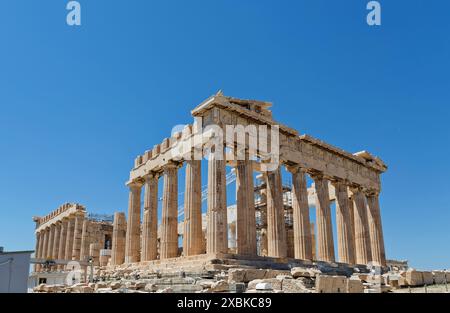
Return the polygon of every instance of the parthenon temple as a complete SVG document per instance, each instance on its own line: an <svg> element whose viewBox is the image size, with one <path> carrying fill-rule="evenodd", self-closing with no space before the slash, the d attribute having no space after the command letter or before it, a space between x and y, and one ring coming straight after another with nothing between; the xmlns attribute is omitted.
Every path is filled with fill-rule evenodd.
<svg viewBox="0 0 450 313"><path fill-rule="evenodd" d="M61 260L84 260L88 257L94 257L96 266L103 266L111 270L133 265L162 270L171 266L180 269L187 264L200 263L204 265L232 264L232 259L248 266L285 267L297 264L326 264L348 268L371 265L386 267L386 261L379 198L381 187L380 175L388 169L383 161L367 152L350 153L307 135L300 135L297 131L274 120L268 102L227 97L220 92L207 99L191 111L194 122L172 132L170 136L135 159L127 185L129 189L128 213L115 212L113 222L97 222L87 219L85 207L77 204L66 204L48 216L36 219L36 256L41 259L50 258ZM183 191L179 186L179 177L181 170L184 178ZM236 192L228 192L233 183Z"/></svg>
<svg viewBox="0 0 450 313"><path fill-rule="evenodd" d="M385 267L386 260L379 203L380 175L388 169L382 160L365 151L352 154L278 123L273 119L268 102L230 98L219 92L196 107L192 112L194 123L171 135L136 159L127 184L129 188L128 220L121 214L116 214L113 238L111 266L135 263L155 265L173 258L181 259L202 255L214 255L218 258L239 257L248 259L269 258L276 260L297 260L362 265L373 264ZM178 171L184 167L185 173L183 219L178 204ZM227 194L227 167L235 175L236 195ZM158 184L160 177L163 181L161 214L158 218ZM207 187L202 198L202 164L207 166ZM335 202L336 248L333 228L331 206ZM282 173L289 173L290 186L285 187ZM310 219L310 206L315 206L315 224ZM235 206L227 206L230 195L237 200ZM202 214L202 200L207 202L206 214ZM143 193L143 216L141 216L141 193ZM243 141L239 139L239 131L244 132ZM231 208L235 219L229 222Z"/></svg>

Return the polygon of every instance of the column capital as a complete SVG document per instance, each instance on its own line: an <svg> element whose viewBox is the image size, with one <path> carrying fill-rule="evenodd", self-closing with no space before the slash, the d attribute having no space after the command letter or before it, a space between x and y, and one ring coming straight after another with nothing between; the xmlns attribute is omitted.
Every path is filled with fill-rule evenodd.
<svg viewBox="0 0 450 313"><path fill-rule="evenodd" d="M145 182L149 182L153 179L158 179L160 176L160 174L155 172L148 172L143 178Z"/></svg>
<svg viewBox="0 0 450 313"><path fill-rule="evenodd" d="M363 189L364 194L368 197L373 196L377 196L375 197L379 196L380 191L373 189Z"/></svg>
<svg viewBox="0 0 450 313"><path fill-rule="evenodd" d="M133 180L135 181L131 181L126 184L130 189L137 189L142 187L143 183L141 180Z"/></svg>
<svg viewBox="0 0 450 313"><path fill-rule="evenodd" d="M290 165L285 165L286 169L292 174L302 173L304 174L308 172L308 170L300 165L298 164L294 164Z"/></svg>

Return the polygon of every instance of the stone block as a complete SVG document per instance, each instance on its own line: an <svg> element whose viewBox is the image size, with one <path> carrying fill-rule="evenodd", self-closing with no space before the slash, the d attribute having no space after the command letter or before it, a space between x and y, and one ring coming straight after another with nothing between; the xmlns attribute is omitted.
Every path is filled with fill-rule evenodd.
<svg viewBox="0 0 450 313"><path fill-rule="evenodd" d="M257 283L255 287L255 290L273 290L272 285L271 283L263 282L259 282L261 283Z"/></svg>
<svg viewBox="0 0 450 313"><path fill-rule="evenodd" d="M224 292L229 290L229 285L227 281L223 280L218 280L220 281L214 282L211 286L211 290L214 292Z"/></svg>
<svg viewBox="0 0 450 313"><path fill-rule="evenodd" d="M301 279L286 279L282 280L281 285L283 292L288 293L308 293L313 291L307 287Z"/></svg>
<svg viewBox="0 0 450 313"><path fill-rule="evenodd" d="M432 272L424 271L422 273L423 284L430 285L432 285L434 282L433 276Z"/></svg>
<svg viewBox="0 0 450 313"><path fill-rule="evenodd" d="M434 271L432 272L433 276L434 284L445 284L445 272L441 271Z"/></svg>
<svg viewBox="0 0 450 313"><path fill-rule="evenodd" d="M406 272L405 273L405 278L407 285L412 286L419 286L423 285L423 279L422 272L419 272L415 270L410 270Z"/></svg>
<svg viewBox="0 0 450 313"><path fill-rule="evenodd" d="M346 292L347 278L344 276L335 276L319 275L318 277L317 275L315 287L317 293L344 293Z"/></svg>
<svg viewBox="0 0 450 313"><path fill-rule="evenodd" d="M317 269L307 268L297 267L295 267L291 269L291 274L294 278L303 277L314 277L322 273L321 272L321 271Z"/></svg>
<svg viewBox="0 0 450 313"><path fill-rule="evenodd" d="M362 293L364 292L364 288L363 284L360 280L352 279L347 279L346 282L346 292L349 293Z"/></svg>
<svg viewBox="0 0 450 313"><path fill-rule="evenodd" d="M274 278L271 278L267 279L258 279L250 281L247 288L250 289L256 289L256 285L260 283L267 283L271 285L273 290L282 290L282 281L278 279Z"/></svg>

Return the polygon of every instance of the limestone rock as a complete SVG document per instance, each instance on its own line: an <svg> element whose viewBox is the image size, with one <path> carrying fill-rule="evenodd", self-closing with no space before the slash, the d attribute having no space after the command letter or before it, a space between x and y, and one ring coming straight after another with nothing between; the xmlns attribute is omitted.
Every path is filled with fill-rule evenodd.
<svg viewBox="0 0 450 313"><path fill-rule="evenodd" d="M229 290L229 286L228 282L224 280L221 280L216 282L211 285L211 291L216 292L222 292L227 291Z"/></svg>
<svg viewBox="0 0 450 313"><path fill-rule="evenodd" d="M344 276L334 276L320 275L316 278L316 282L315 287L317 293L344 293L346 292L347 284L347 278Z"/></svg>
<svg viewBox="0 0 450 313"><path fill-rule="evenodd" d="M364 292L364 288L363 284L360 280L352 279L347 279L346 284L346 292L349 293L362 293Z"/></svg>
<svg viewBox="0 0 450 313"><path fill-rule="evenodd" d="M263 282L259 282L261 283L257 283L255 287L255 290L273 290L272 285L271 283Z"/></svg>
<svg viewBox="0 0 450 313"><path fill-rule="evenodd" d="M291 274L294 278L305 277L314 277L322 273L321 272L321 271L317 269L307 268L299 267L295 267L291 269Z"/></svg>

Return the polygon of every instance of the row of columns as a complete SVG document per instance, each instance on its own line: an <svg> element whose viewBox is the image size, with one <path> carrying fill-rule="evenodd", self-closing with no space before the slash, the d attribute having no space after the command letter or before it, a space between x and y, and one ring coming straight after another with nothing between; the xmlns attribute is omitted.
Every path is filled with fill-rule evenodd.
<svg viewBox="0 0 450 313"><path fill-rule="evenodd" d="M84 214L75 214L54 223L36 233L36 246L35 255L37 259L69 260L80 260L81 244L83 226ZM35 271L39 271L43 268L38 263L35 267ZM63 265L58 265L58 269L62 269Z"/></svg>
<svg viewBox="0 0 450 313"><path fill-rule="evenodd" d="M381 265L386 264L378 197L376 193L365 192L357 186L348 186L344 181L330 180L336 191L336 216L339 262L351 264L366 264L371 261ZM117 222L122 229L114 229L113 242L120 251L113 251L112 264L130 263L154 260L158 258L157 231L158 178L160 174L150 173L144 180L130 183L128 224L121 215ZM208 161L208 212L207 216L206 253L228 253L228 233L226 193L226 162L216 159L212 153ZM236 248L238 254L257 255L253 173L253 161L243 160L236 163L236 189L237 197ZM202 254L201 179L201 161L186 161L185 208L183 251L185 256ZM306 175L307 170L297 166L287 166L292 176L292 186L294 243L295 259L313 260L313 246L310 225ZM160 260L178 256L178 200L178 164L170 163L164 167L162 174L164 181L160 246ZM287 253L281 168L265 174L267 189L266 201L267 207L267 255L273 257L286 257ZM329 180L319 173L309 174L314 181L316 192L317 261L335 262L335 255L330 204ZM144 205L144 215L141 241L140 206L141 187L145 184ZM120 235L123 229L126 223L126 240L125 247L119 247L120 239L115 237ZM349 188L353 199L349 201Z"/></svg>

